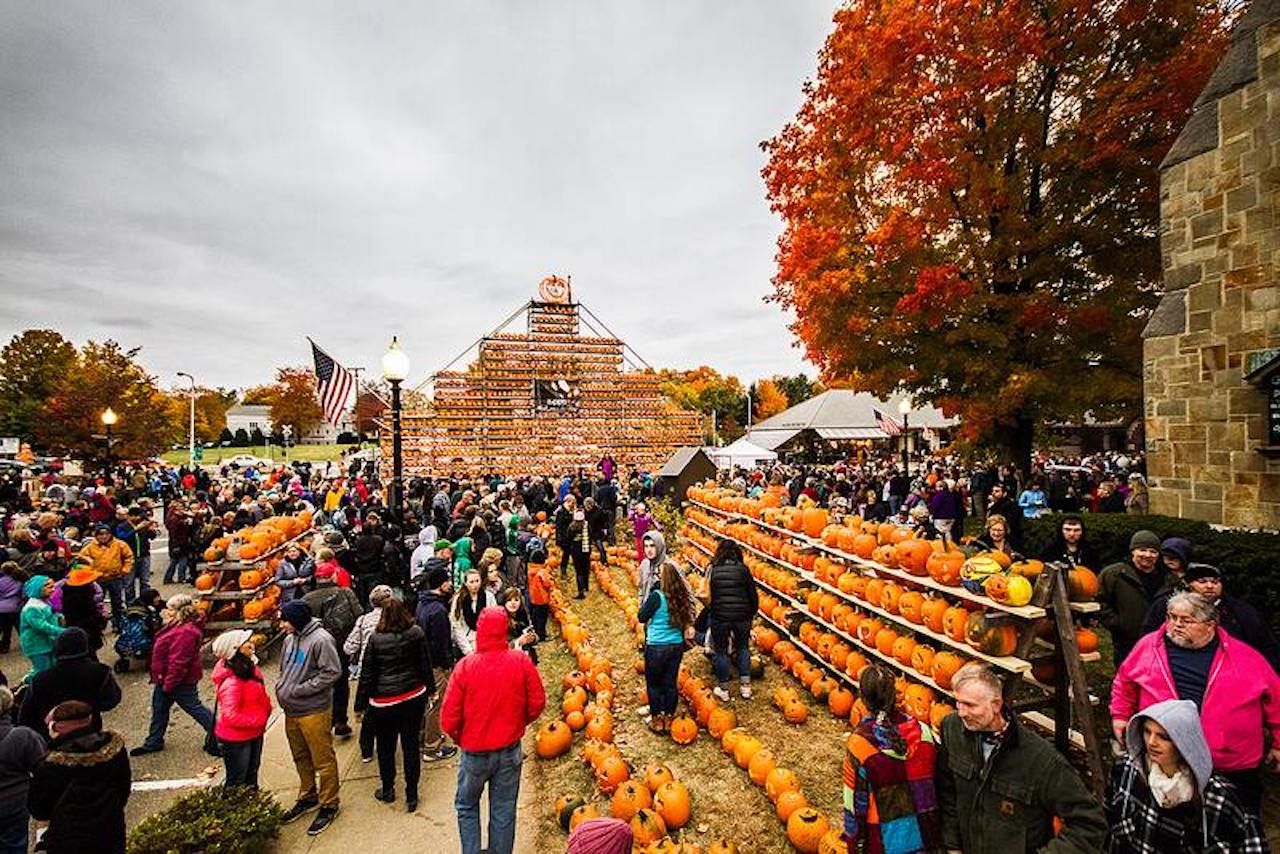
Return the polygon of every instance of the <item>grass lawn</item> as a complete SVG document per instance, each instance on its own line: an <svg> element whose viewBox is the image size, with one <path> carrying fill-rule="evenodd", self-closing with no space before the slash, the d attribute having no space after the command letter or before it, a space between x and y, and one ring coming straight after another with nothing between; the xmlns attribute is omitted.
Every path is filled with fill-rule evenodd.
<svg viewBox="0 0 1280 854"><path fill-rule="evenodd" d="M332 460L340 460L345 452L356 449L356 445L321 444L323 445L295 445L288 449L287 461L301 461L326 462ZM250 454L257 457L285 462L284 450L279 446L273 445L269 447L259 446L239 448L235 447L204 449L203 465L219 465L223 459L242 454ZM167 463L178 465L185 464L188 460L188 449L165 451L161 456Z"/></svg>

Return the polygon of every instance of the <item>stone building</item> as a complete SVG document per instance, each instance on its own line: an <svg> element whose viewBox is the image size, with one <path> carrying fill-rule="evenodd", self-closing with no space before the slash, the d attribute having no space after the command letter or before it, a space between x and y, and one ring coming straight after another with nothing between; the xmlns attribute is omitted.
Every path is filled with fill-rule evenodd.
<svg viewBox="0 0 1280 854"><path fill-rule="evenodd" d="M1280 250L1280 0L1253 0L1233 32L1232 45L1201 94L1188 122L1161 166L1162 261L1165 291L1144 333L1145 424L1152 511L1232 526L1280 529L1280 285L1277 281Z"/></svg>

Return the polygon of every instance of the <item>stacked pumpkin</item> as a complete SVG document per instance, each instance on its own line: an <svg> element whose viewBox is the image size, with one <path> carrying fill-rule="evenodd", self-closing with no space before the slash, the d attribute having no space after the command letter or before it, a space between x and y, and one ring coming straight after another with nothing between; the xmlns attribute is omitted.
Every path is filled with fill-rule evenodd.
<svg viewBox="0 0 1280 854"><path fill-rule="evenodd" d="M584 731L587 738L600 743L610 743L613 738L613 693L612 664L606 657L598 655L590 643L588 632L577 615L565 603L558 590L553 590L550 608L561 628L561 635L579 667L562 678L561 718L543 724L535 735L535 752L540 758L549 759L564 755L571 749L574 732Z"/></svg>

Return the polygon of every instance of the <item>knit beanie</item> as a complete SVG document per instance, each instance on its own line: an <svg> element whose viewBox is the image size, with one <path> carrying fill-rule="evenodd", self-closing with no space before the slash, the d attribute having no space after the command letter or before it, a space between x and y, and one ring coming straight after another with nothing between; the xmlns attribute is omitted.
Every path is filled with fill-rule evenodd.
<svg viewBox="0 0 1280 854"><path fill-rule="evenodd" d="M232 658L243 644L252 637L252 632L247 629L232 629L222 633L211 643L211 650L217 658L226 660Z"/></svg>
<svg viewBox="0 0 1280 854"><path fill-rule="evenodd" d="M426 580L426 588L429 590L434 590L438 588L447 581L451 580L451 574L449 570L444 568L435 568L428 572Z"/></svg>
<svg viewBox="0 0 1280 854"><path fill-rule="evenodd" d="M379 584L372 589L369 596L370 602L374 607L382 607L392 598L394 598L394 592L390 586L383 584Z"/></svg>
<svg viewBox="0 0 1280 854"><path fill-rule="evenodd" d="M618 819L610 818L599 818L583 821L569 836L567 854L627 854L632 850L633 834L630 825Z"/></svg>
<svg viewBox="0 0 1280 854"><path fill-rule="evenodd" d="M1147 548L1159 551L1161 547L1161 541L1157 534L1148 530L1139 530L1132 535L1129 546L1131 551L1141 548Z"/></svg>
<svg viewBox="0 0 1280 854"><path fill-rule="evenodd" d="M293 600L284 604L281 609L282 619L289 623L297 630L301 630L311 621L313 614L311 608L304 602L300 600Z"/></svg>
<svg viewBox="0 0 1280 854"><path fill-rule="evenodd" d="M87 657L89 653L88 636L82 628L74 626L64 630L55 641L53 651L56 660L61 661Z"/></svg>

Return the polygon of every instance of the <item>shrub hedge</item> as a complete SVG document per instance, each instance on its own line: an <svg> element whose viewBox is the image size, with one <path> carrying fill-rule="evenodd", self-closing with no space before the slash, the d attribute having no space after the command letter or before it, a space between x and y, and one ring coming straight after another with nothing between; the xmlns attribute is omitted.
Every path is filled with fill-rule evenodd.
<svg viewBox="0 0 1280 854"><path fill-rule="evenodd" d="M1192 561L1215 565L1223 571L1227 590L1252 604L1270 623L1273 631L1280 633L1280 534L1214 529L1204 522L1160 515L1088 514L1083 516L1087 540L1099 551L1103 564L1127 560L1129 538L1138 530L1151 530L1162 538L1180 536L1192 543ZM1035 520L1025 520L1023 524L1024 553L1038 554L1053 541L1061 516L1049 515Z"/></svg>
<svg viewBox="0 0 1280 854"><path fill-rule="evenodd" d="M271 843L278 835L284 812L268 792L246 787L225 788L213 785L182 797L166 809L147 818L130 833L127 848L128 854L255 854L268 850Z"/></svg>

